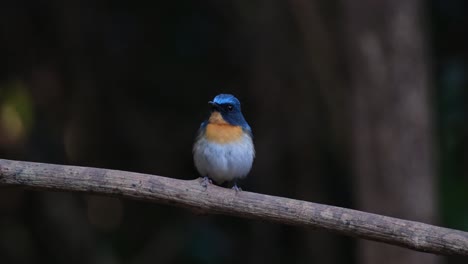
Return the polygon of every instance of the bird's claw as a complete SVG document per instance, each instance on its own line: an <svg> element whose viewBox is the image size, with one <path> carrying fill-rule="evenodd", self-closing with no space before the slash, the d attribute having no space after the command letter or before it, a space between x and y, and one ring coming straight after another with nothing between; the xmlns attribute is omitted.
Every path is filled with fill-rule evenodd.
<svg viewBox="0 0 468 264"><path fill-rule="evenodd" d="M243 190L241 188L236 185L238 184L234 184L233 188L232 186L233 191L234 189L237 194L239 192Z"/></svg>
<svg viewBox="0 0 468 264"><path fill-rule="evenodd" d="M212 184L212 180L208 177L207 176L203 177L203 178L201 182L201 186L206 189L210 183L211 184Z"/></svg>

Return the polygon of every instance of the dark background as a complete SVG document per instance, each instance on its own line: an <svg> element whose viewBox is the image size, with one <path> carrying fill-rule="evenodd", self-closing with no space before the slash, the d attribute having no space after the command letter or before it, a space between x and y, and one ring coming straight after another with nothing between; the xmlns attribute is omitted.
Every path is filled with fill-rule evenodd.
<svg viewBox="0 0 468 264"><path fill-rule="evenodd" d="M191 149L198 126L208 114L207 102L219 93L232 93L241 99L244 115L253 129L257 155L251 175L240 185L245 190L364 210L468 231L467 122L468 3L462 0L402 1L305 0L205 1L57 1L6 0L0 2L0 158L128 170L187 180L199 177L193 165ZM179 208L99 196L29 191L2 187L0 191L0 263L381 263L465 263L466 259L440 257L323 232L231 217L200 215Z"/></svg>

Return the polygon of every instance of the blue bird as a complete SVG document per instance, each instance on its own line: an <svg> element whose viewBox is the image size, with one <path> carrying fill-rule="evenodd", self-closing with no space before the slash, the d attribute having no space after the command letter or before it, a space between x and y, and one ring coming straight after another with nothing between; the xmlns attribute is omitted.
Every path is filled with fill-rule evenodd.
<svg viewBox="0 0 468 264"><path fill-rule="evenodd" d="M252 139L252 130L242 115L240 102L237 98L230 94L219 94L209 103L211 107L211 113L208 119L201 124L193 149L194 162L197 169L203 178L202 186L206 187L212 180L219 185L225 182L234 182L233 189L239 192L240 188L237 185L237 181L247 176L252 166L255 155L255 151Z"/></svg>

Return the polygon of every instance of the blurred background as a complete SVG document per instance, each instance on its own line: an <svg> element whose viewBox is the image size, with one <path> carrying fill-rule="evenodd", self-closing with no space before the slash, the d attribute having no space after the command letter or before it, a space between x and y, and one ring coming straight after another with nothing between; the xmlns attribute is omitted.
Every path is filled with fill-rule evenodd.
<svg viewBox="0 0 468 264"><path fill-rule="evenodd" d="M251 175L240 185L245 190L346 207L468 231L468 177L467 173L468 115L467 65L468 61L468 2L461 0L371 0L195 1L102 1L80 0L60 1L5 0L0 3L0 158L127 170L189 180L198 177L193 165L191 150L196 131L208 112L207 102L219 93L232 93L241 100L244 114L254 131L257 155ZM0 192L0 263L133 263L466 263L466 259L436 256L319 231L224 216L197 215L184 209L161 205L92 195L31 191L1 187Z"/></svg>

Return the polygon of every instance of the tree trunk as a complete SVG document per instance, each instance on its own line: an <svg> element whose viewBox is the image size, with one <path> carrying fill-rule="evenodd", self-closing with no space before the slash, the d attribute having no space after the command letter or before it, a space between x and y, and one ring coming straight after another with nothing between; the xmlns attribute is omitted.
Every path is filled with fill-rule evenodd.
<svg viewBox="0 0 468 264"><path fill-rule="evenodd" d="M423 31L422 16L423 7L422 1L410 0L356 1L344 0L344 22L347 34L349 70L353 95L351 99L353 134L352 138L353 144L356 201L359 208L366 211L428 223L434 223L436 219L435 167L429 105L428 61ZM371 242L361 241L359 246L357 263L439 263L440 259L435 256Z"/></svg>

